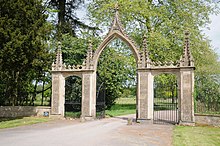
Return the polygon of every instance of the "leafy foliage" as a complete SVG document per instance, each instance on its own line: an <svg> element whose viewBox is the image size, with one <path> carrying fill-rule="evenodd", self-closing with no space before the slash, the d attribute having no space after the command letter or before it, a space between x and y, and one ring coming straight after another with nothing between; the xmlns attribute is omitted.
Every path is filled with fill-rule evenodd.
<svg viewBox="0 0 220 146"><path fill-rule="evenodd" d="M162 75L158 75L154 77L154 94L155 98L157 98L161 99L161 98L165 99L172 98L174 100L177 96L177 80L176 75L170 74L160 74Z"/></svg>
<svg viewBox="0 0 220 146"><path fill-rule="evenodd" d="M88 47L88 41L82 38L72 37L71 35L67 34L63 34L62 37L62 47L63 59L66 65L75 65L82 64L86 56L86 52Z"/></svg>
<svg viewBox="0 0 220 146"><path fill-rule="evenodd" d="M220 86L219 75L210 75L205 74L197 76L196 75L195 82L196 86L195 91L196 106L196 112L199 113L215 113L219 112L220 114Z"/></svg>
<svg viewBox="0 0 220 146"><path fill-rule="evenodd" d="M148 40L148 48L150 52L150 56L152 60L161 61L178 61L182 51L184 38L183 34L186 29L190 32L191 50L195 59L196 65L199 71L203 71L207 69L203 66L205 62L209 62L209 59L213 58L215 55L211 49L209 42L204 36L199 28L205 27L209 21L209 14L218 12L217 5L209 0L199 1L195 1L187 0L183 1L179 0L175 1L176 2L170 0L166 1L149 0L147 3L145 0L119 0L118 2L120 14L121 19L127 32L130 34L140 47L143 34L146 33ZM102 28L110 25L110 21L112 17L116 1L114 0L94 0L90 5L89 10L92 17L93 22ZM202 60L202 62L198 62ZM215 59L215 63L217 62Z"/></svg>
<svg viewBox="0 0 220 146"><path fill-rule="evenodd" d="M39 0L33 0L27 1L21 0L17 1L7 0L2 0L0 3L0 69L0 82L1 86L0 95L1 105L7 104L8 105L14 105L23 104L23 102L28 100L28 95L32 92L33 86L32 82L41 78L43 72L47 71L48 67L51 63L51 56L46 48L46 41L50 31L50 25L46 21L47 17L44 13L44 8Z"/></svg>
<svg viewBox="0 0 220 146"><path fill-rule="evenodd" d="M97 82L104 83L106 88L106 104L107 108L109 108L115 103L115 99L119 98L122 94L124 88L127 87L131 87L136 85L135 64L136 66L135 60L128 48L127 46L118 40L114 40L109 46L108 45L102 53L99 59L97 71L98 77L99 77Z"/></svg>
<svg viewBox="0 0 220 146"><path fill-rule="evenodd" d="M187 0L181 1L182 0L173 1L169 0L165 1L155 0L132 0L134 1L126 0L94 0L89 7L89 11L91 16L91 20L98 26L103 29L110 25L114 13L115 4L118 2L120 17L126 31L142 49L142 38L145 33L147 35L148 47L150 54L150 58L154 61L178 61L181 54L184 43L184 36L183 34L186 30L190 32L190 39L191 43L190 48L195 60L196 71L195 71L197 79L196 88L199 90L196 94L196 99L202 98L202 101L213 101L218 102L219 83L215 81L212 76L219 74L219 65L218 56L213 50L210 45L210 41L205 36L201 30L203 28L210 22L209 17L210 14L219 14L219 8L216 2L208 0L196 1ZM166 80L166 77L163 77L158 80ZM209 93L203 93L208 89ZM205 84L198 83L198 81L203 83Z"/></svg>

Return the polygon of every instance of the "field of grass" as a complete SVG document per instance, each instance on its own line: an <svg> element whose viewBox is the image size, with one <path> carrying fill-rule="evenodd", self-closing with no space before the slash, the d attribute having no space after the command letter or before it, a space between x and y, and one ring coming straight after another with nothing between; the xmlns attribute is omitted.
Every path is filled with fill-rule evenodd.
<svg viewBox="0 0 220 146"><path fill-rule="evenodd" d="M136 99L134 98L120 98L116 100L116 104L113 106L112 106L110 110L106 110L105 113L107 117L109 116L111 117L123 115L130 114L135 114L136 112Z"/></svg>
<svg viewBox="0 0 220 146"><path fill-rule="evenodd" d="M38 123L50 121L51 119L47 117L23 117L21 118L0 118L0 129L7 128L17 127L18 126L29 125Z"/></svg>
<svg viewBox="0 0 220 146"><path fill-rule="evenodd" d="M204 127L198 126L193 127L185 126L175 126L173 138L173 145L176 146L220 146L220 128L214 127Z"/></svg>
<svg viewBox="0 0 220 146"><path fill-rule="evenodd" d="M135 114L136 112L136 105L134 104L123 104L125 105L121 104L115 104L110 110L106 110L105 113L107 117L109 116L111 117L130 114Z"/></svg>

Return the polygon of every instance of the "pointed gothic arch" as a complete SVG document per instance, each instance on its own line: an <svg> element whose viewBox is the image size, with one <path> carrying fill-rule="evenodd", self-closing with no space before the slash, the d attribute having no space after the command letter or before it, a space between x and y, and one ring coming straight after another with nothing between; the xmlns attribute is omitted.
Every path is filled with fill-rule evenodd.
<svg viewBox="0 0 220 146"><path fill-rule="evenodd" d="M95 69L97 68L97 64L99 59L99 57L102 52L110 42L117 38L121 39L124 42L128 45L132 52L135 58L137 66L138 66L138 62L140 62L140 58L139 51L133 40L131 39L130 38L125 32L120 20L118 11L118 7L116 4L115 9L115 16L113 20L110 28L108 33L103 40L97 49L94 54L93 60L94 65L93 63Z"/></svg>
<svg viewBox="0 0 220 146"><path fill-rule="evenodd" d="M136 45L126 36L119 31L117 30L115 30L109 34L102 42L99 46L97 50L95 51L93 61L94 59L94 65L95 69L97 68L97 64L100 56L103 51L110 42L117 38L121 39L122 41L128 45L131 50L133 54L137 64L140 60L139 51L137 49Z"/></svg>

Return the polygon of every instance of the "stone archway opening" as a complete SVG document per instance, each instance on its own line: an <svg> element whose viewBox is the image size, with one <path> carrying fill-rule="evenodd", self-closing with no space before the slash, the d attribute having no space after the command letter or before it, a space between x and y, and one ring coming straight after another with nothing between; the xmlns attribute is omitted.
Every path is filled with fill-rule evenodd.
<svg viewBox="0 0 220 146"><path fill-rule="evenodd" d="M178 115L178 93L179 95L177 76L174 74L163 73L155 76L154 77L154 84L153 90L154 88L154 107L153 118L153 122L157 124L177 124L179 120Z"/></svg>
<svg viewBox="0 0 220 146"><path fill-rule="evenodd" d="M82 79L80 77L76 76L69 76L65 78L65 96L64 109L65 109L64 113L65 117L74 118L79 118L81 114L82 92Z"/></svg>
<svg viewBox="0 0 220 146"><path fill-rule="evenodd" d="M108 109L108 116L115 116L111 115L111 111L114 111L114 109L117 105L117 112L119 113L124 111L127 109L134 114L136 111L136 103L137 79L136 77L137 63L134 57L134 55L129 46L119 38L116 38L110 42L103 50L99 58L97 65L96 74L97 74L96 81L97 88L96 89L96 116L98 111L98 117L100 117L100 108L104 110ZM102 113L106 113L103 110ZM105 106L105 108L102 107Z"/></svg>

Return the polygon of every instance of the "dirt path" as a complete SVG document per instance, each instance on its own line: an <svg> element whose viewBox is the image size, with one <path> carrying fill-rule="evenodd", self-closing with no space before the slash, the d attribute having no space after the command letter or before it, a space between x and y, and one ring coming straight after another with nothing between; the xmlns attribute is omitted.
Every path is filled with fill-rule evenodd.
<svg viewBox="0 0 220 146"><path fill-rule="evenodd" d="M68 120L53 121L51 122L38 124L34 125L8 129L0 130L0 145L3 146L66 146L171 146L172 137L172 133L173 125L162 125L142 124L134 123L131 125L127 125L127 121L126 117L114 117L116 118L111 118L81 123L75 120L72 121Z"/></svg>

